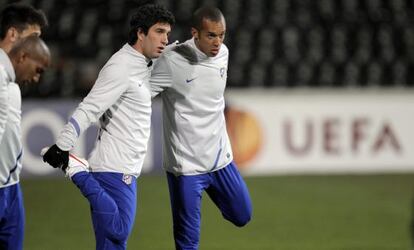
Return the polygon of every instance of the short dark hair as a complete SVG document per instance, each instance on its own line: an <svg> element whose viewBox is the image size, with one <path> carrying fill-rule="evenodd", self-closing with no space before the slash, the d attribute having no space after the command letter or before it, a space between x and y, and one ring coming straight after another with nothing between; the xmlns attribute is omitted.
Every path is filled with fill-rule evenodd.
<svg viewBox="0 0 414 250"><path fill-rule="evenodd" d="M29 25L39 25L41 29L49 25L46 17L43 11L36 9L29 5L25 4L18 3L14 3L8 5L3 8L0 14L0 39L4 39L7 33L8 29L12 27L16 28L19 32L23 31Z"/></svg>
<svg viewBox="0 0 414 250"><path fill-rule="evenodd" d="M16 42L16 45L10 50L9 55L14 56L12 55L16 55L21 51L25 51L30 54L31 54L33 59L40 60L44 59L42 58L46 58L49 60L50 56L50 52L47 45L46 44L41 38L36 35L32 34Z"/></svg>
<svg viewBox="0 0 414 250"><path fill-rule="evenodd" d="M153 4L147 4L140 7L136 10L135 14L133 14L130 20L130 29L129 33L128 42L130 45L134 45L138 38L137 33L140 28L146 36L150 27L157 23L167 23L171 25L171 26L175 24L175 18L172 13L162 6Z"/></svg>
<svg viewBox="0 0 414 250"><path fill-rule="evenodd" d="M192 27L198 29L196 30L201 30L202 28L202 23L203 19L207 19L212 21L217 22L221 21L223 19L224 21L224 16L220 10L218 8L210 6L205 6L198 9L194 12L192 16L191 23Z"/></svg>

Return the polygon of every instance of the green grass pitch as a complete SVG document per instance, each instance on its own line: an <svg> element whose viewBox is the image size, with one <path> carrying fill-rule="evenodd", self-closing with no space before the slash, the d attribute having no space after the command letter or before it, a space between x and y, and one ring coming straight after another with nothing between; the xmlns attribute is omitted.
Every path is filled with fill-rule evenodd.
<svg viewBox="0 0 414 250"><path fill-rule="evenodd" d="M299 176L253 177L246 178L253 202L253 219L244 229L235 227L223 219L219 212L206 195L203 200L200 250L220 249L227 250L238 249L313 250L348 249L352 250L411 249L410 227L414 194L414 174L401 175L323 176ZM32 250L63 249L94 249L95 245L87 201L73 184L67 180L57 179L22 180L26 211L25 249ZM128 249L174 249L170 208L166 181L164 177L150 176L140 176L138 184L138 209L134 229L128 243Z"/></svg>

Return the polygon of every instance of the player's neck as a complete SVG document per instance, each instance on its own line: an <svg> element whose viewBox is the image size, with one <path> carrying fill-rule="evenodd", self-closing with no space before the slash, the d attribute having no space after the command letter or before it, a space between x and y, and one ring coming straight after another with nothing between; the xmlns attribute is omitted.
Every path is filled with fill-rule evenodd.
<svg viewBox="0 0 414 250"><path fill-rule="evenodd" d="M132 45L132 48L136 50L136 51L144 56L145 56L143 52L143 48L140 43L136 42L138 43L134 43L136 44Z"/></svg>
<svg viewBox="0 0 414 250"><path fill-rule="evenodd" d="M0 48L4 50L7 54L11 51L12 45L12 44L4 39L5 40L1 40L0 43Z"/></svg>

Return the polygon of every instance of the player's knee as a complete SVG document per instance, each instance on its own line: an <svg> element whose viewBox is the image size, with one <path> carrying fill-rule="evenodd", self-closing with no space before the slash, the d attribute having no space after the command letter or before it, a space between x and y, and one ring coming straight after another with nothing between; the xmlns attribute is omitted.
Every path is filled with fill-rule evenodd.
<svg viewBox="0 0 414 250"><path fill-rule="evenodd" d="M250 209L246 211L244 212L246 213L239 213L232 216L225 216L225 218L231 222L233 224L238 227L242 227L249 223L250 219L251 221L251 216L252 214Z"/></svg>
<svg viewBox="0 0 414 250"><path fill-rule="evenodd" d="M249 222L251 219L251 214L249 214L251 213L247 214L238 218L237 219L232 221L234 225L238 227L242 227L249 223Z"/></svg>

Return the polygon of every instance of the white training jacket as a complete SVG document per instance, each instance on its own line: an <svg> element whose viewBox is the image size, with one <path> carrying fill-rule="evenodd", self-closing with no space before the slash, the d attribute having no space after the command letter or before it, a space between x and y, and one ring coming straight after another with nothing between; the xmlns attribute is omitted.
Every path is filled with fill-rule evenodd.
<svg viewBox="0 0 414 250"><path fill-rule="evenodd" d="M150 133L151 103L151 97L149 85L149 78L152 67L148 59L126 43L121 49L112 56L102 69L90 93L85 97L61 132L56 144L63 150L71 150L74 146L79 135L93 123L99 121L100 128L95 147L88 159L92 172L114 172L132 175L139 177L147 150L147 145Z"/></svg>
<svg viewBox="0 0 414 250"><path fill-rule="evenodd" d="M163 101L163 129L164 141L163 145L164 167L167 171L177 175L196 175L211 172L223 168L232 161L233 156L229 139L226 128L224 113L225 102L224 97L224 91L226 86L228 57L228 48L223 44L218 54L214 57L208 57L196 47L194 40L191 39L180 45L173 46L165 51L159 59L155 62L151 77L151 93L153 97L160 93Z"/></svg>
<svg viewBox="0 0 414 250"><path fill-rule="evenodd" d="M21 127L21 94L19 86L15 83L15 72L11 62L8 56L4 50L0 49L0 188L12 185L18 183L22 165L22 150Z"/></svg>

